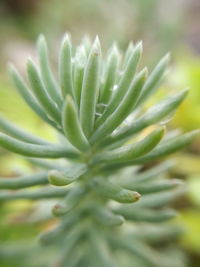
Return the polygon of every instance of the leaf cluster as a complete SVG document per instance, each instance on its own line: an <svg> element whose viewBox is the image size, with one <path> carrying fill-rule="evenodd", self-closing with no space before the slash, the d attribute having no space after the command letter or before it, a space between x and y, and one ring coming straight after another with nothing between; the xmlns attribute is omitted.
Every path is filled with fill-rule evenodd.
<svg viewBox="0 0 200 267"><path fill-rule="evenodd" d="M40 238L43 244L60 246L60 266L112 266L131 266L132 256L138 266L162 266L184 266L181 262L174 261L169 255L172 251L159 252L152 247L151 243L161 242L171 236L176 237L179 232L164 223L176 215L175 211L166 206L183 192L183 187L177 179L166 179L165 173L172 164L167 162L145 171L140 171L143 165L162 158L183 148L191 142L198 131L187 133L180 135L166 134L165 127L160 125L178 108L188 93L185 90L170 96L146 110L145 103L157 90L165 75L169 60L169 54L163 57L149 75L146 67L139 71L139 64L142 52L142 43L130 44L123 56L116 44L111 46L105 59L102 55L100 42L98 36L92 44L88 38L84 38L79 46L73 47L69 35L65 35L60 48L58 59L58 80L55 76L50 66L47 43L43 35L38 38L38 47L39 67L29 58L27 62L27 72L28 84L13 66L9 66L10 75L19 93L29 106L38 116L52 127L62 138L55 144L49 142L24 131L1 116L0 121L0 146L8 150L27 157L36 165L45 169L37 174L28 175L13 179L0 178L0 200L29 199L38 199L55 198L60 200L52 209L54 216L60 217L60 223L53 229L46 233L42 234ZM139 230L141 223L146 224L145 231L139 233L128 228L128 222L132 222ZM129 259L122 265L125 253L130 253ZM156 229L148 226L155 223L160 223L160 228ZM48 159L57 159L55 164ZM36 186L34 190L28 188Z"/></svg>

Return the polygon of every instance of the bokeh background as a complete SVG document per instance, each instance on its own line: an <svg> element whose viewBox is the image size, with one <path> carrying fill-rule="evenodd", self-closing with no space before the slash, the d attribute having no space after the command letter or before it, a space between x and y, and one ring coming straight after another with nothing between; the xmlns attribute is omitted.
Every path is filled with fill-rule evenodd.
<svg viewBox="0 0 200 267"><path fill-rule="evenodd" d="M34 133L50 139L54 138L50 129L39 120L18 96L10 81L6 70L7 62L12 61L24 73L26 57L30 54L35 57L35 42L39 33L44 33L51 45L52 62L56 62L57 48L62 36L66 32L70 32L74 43L77 44L86 33L93 39L98 33L104 51L116 40L122 50L126 49L129 42L143 40L144 44L144 53L142 61L151 69L159 58L171 50L172 58L171 65L165 85L152 101L156 101L161 96L170 94L186 87L191 87L189 96L176 113L175 118L169 122L169 128L180 128L183 132L193 129L200 128L200 0L66 0L0 0L0 110L6 117ZM170 175L180 177L186 182L188 190L184 196L172 205L178 208L180 214L176 220L183 227L184 232L178 244L186 254L190 267L200 267L200 139L197 138L190 147L172 157L176 163ZM25 244L29 241L35 242L35 237L40 231L49 227L49 222L37 214L43 214L47 208L40 203L35 204L26 200L7 203L0 203L0 239L2 244L21 244ZM6 177L15 176L33 171L33 166L19 157L0 149L0 175ZM18 266L16 262L16 245L9 252L5 249L1 250L0 266ZM41 255L37 260L41 262L46 255ZM5 259L5 253L9 253L9 260Z"/></svg>

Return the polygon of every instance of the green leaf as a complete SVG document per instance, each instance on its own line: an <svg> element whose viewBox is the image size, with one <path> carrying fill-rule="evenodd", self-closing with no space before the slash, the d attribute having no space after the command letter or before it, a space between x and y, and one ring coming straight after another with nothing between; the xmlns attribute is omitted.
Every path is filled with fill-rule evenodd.
<svg viewBox="0 0 200 267"><path fill-rule="evenodd" d="M84 70L87 59L86 52L83 46L82 46L77 49L77 50L75 58L74 81L74 92L76 101L78 108L80 107L81 95L83 79L84 74Z"/></svg>
<svg viewBox="0 0 200 267"><path fill-rule="evenodd" d="M27 70L28 76L31 86L32 89L36 97L44 109L51 117L56 123L60 124L60 113L56 105L50 98L41 80L38 72L33 62L32 62L30 58L27 63Z"/></svg>
<svg viewBox="0 0 200 267"><path fill-rule="evenodd" d="M178 188L177 186L174 190L167 191L165 192L151 193L153 194L144 195L141 200L141 201L137 203L138 207L153 208L160 208L163 206L167 205L178 198L185 193L185 186L180 184Z"/></svg>
<svg viewBox="0 0 200 267"><path fill-rule="evenodd" d="M171 224L146 224L142 225L141 223L135 230L133 234L134 237L132 238L140 238L145 241L151 244L157 244L157 242L165 242L169 240L171 240L169 241L175 240L183 234L184 230L182 226L181 225Z"/></svg>
<svg viewBox="0 0 200 267"><path fill-rule="evenodd" d="M154 124L164 117L168 115L172 112L180 105L187 95L188 94L188 90L187 89L180 92L175 95L164 100L148 109L146 113L141 117L142 123L146 123L146 125Z"/></svg>
<svg viewBox="0 0 200 267"><path fill-rule="evenodd" d="M100 100L100 101L98 102L107 104L109 101L111 97L113 92L113 88L115 84L117 76L117 72L120 60L120 55L117 46L114 44L110 51L108 53L108 59L107 63L105 67L105 79L103 87L101 91Z"/></svg>
<svg viewBox="0 0 200 267"><path fill-rule="evenodd" d="M94 228L91 228L89 232L89 239L91 246L91 251L94 256L96 260L97 266L111 267L112 265L113 267L117 266L114 262L113 258L110 254L108 245L105 239L105 237L103 237L101 233Z"/></svg>
<svg viewBox="0 0 200 267"><path fill-rule="evenodd" d="M48 172L43 172L33 175L28 175L20 177L8 178L9 177L5 178L0 177L0 188L3 189L15 189L29 187L37 185L41 185L48 184L47 173Z"/></svg>
<svg viewBox="0 0 200 267"><path fill-rule="evenodd" d="M72 229L66 236L64 236L63 244L66 244L64 245L63 256L61 262L60 261L60 266L65 267L66 265L65 263L67 262L68 265L68 260L72 254L75 248L77 247L81 240L83 236L84 231L85 231L84 227L84 223L81 224L80 221L77 225L76 223L76 229ZM71 265L69 266L71 267Z"/></svg>
<svg viewBox="0 0 200 267"><path fill-rule="evenodd" d="M106 120L94 133L89 141L93 144L99 140L101 140L101 136L106 136L115 130L124 120L133 110L134 107L140 94L142 86L145 80L147 71L145 69L139 73L133 81L128 90L126 94L119 105L116 109Z"/></svg>
<svg viewBox="0 0 200 267"><path fill-rule="evenodd" d="M78 247L77 249L75 245L75 249L74 249L70 252L67 253L70 255L66 255L65 253L65 259L63 261L64 265L61 266L63 267L67 267L68 264L68 266L73 267L77 267L80 263L81 265L81 260L84 259L85 259L85 251L84 251ZM67 262L67 266L65 263Z"/></svg>
<svg viewBox="0 0 200 267"><path fill-rule="evenodd" d="M140 194L136 192L125 189L124 189L118 185L110 182L111 181L106 181L102 178L100 178L93 181L92 180L92 185L95 191L99 193L103 196L114 200L121 203L132 203L138 201L140 198Z"/></svg>
<svg viewBox="0 0 200 267"><path fill-rule="evenodd" d="M134 49L134 45L133 42L130 42L127 49L126 50L124 57L123 64L122 70L123 68L123 70L127 68L126 67L130 58L132 54Z"/></svg>
<svg viewBox="0 0 200 267"><path fill-rule="evenodd" d="M25 132L24 130L18 127L14 124L3 118L4 117L0 115L0 126L1 130L2 130L7 134L13 137L22 141L29 142L27 143L39 144L46 145L50 144L50 143L40 138L30 134L30 133Z"/></svg>
<svg viewBox="0 0 200 267"><path fill-rule="evenodd" d="M133 182L136 183L147 183L153 180L153 181L161 178L163 174L164 174L175 165L174 162L175 161L170 160L166 161L162 162L164 163L159 164L156 166L146 170L142 172L140 172L134 175L134 180L131 174L131 177L121 177L123 178L122 183L128 183L128 184Z"/></svg>
<svg viewBox="0 0 200 267"><path fill-rule="evenodd" d="M86 191L82 186L78 185L74 186L76 187L71 188L69 192L65 198L59 203L54 206L52 211L55 216L61 216L68 213L69 212L79 204L82 200L82 199L86 193Z"/></svg>
<svg viewBox="0 0 200 267"><path fill-rule="evenodd" d="M87 137L90 136L93 130L95 117L96 105L98 99L99 91L99 85L100 65L101 61L100 60L101 53L99 40L97 37L91 49L87 64L85 70L83 79L83 83L81 96L80 113L80 118L82 126L84 132Z"/></svg>
<svg viewBox="0 0 200 267"><path fill-rule="evenodd" d="M177 214L178 213L171 209L158 210L153 210L142 208L140 206L140 208L130 205L132 206L125 206L114 209L114 212L123 216L128 220L138 221L143 222L151 222L155 223L162 222L169 220L173 218L177 215Z"/></svg>
<svg viewBox="0 0 200 267"><path fill-rule="evenodd" d="M50 144L52 145L43 145L31 144L20 141L17 140L2 133L0 133L0 146L12 152L22 155L30 157L47 158L58 158L62 157L77 158L79 155L77 151L73 150L69 150L62 146L58 145Z"/></svg>
<svg viewBox="0 0 200 267"><path fill-rule="evenodd" d="M86 168L85 164L81 164L75 163L77 164L72 164L66 169L62 171L54 170L49 171L48 176L49 182L54 185L59 186L67 185L75 181L81 177L87 172L87 166Z"/></svg>
<svg viewBox="0 0 200 267"><path fill-rule="evenodd" d="M123 224L124 220L124 218L122 216L118 215L115 214L108 209L104 207L95 205L93 210L92 211L94 216L97 220L99 222L103 224L103 225L110 226L118 226Z"/></svg>
<svg viewBox="0 0 200 267"><path fill-rule="evenodd" d="M63 128L64 132L70 143L76 147L78 149L82 151L85 151L89 149L89 144L83 132L79 119L77 110L72 98L68 95L66 99L62 114L62 120Z"/></svg>
<svg viewBox="0 0 200 267"><path fill-rule="evenodd" d="M131 236L120 236L117 238L114 236L112 236L111 239L113 244L114 244L119 248L124 250L128 252L130 252L131 255L135 255L137 259L137 257L138 257L144 261L143 263L144 267L145 265L151 267L160 267L160 263L162 262L164 267L170 266L167 261L166 257L162 257L160 253L159 253L154 249L149 246L141 240L137 239L133 241L130 237Z"/></svg>
<svg viewBox="0 0 200 267"><path fill-rule="evenodd" d="M37 167L42 168L47 170L56 169L62 169L63 167L63 165L56 161L52 162L50 161L52 160L47 160L35 158L27 158L27 161L31 163L33 165Z"/></svg>
<svg viewBox="0 0 200 267"><path fill-rule="evenodd" d="M185 90L173 96L168 98L155 105L148 109L146 113L137 119L131 124L128 126L124 127L120 130L114 135L110 137L109 137L102 142L102 146L106 146L113 143L123 140L125 140L145 128L153 124L158 122L176 109L181 103L185 98L187 96L188 90Z"/></svg>
<svg viewBox="0 0 200 267"><path fill-rule="evenodd" d="M176 179L172 179L170 180L166 180L155 183L144 183L146 184L140 183L135 183L134 180L132 182L126 183L128 182L120 183L120 185L129 190L133 190L137 191L142 194L146 194L158 192L169 190L174 188L180 185L181 184L181 180Z"/></svg>
<svg viewBox="0 0 200 267"><path fill-rule="evenodd" d="M85 49L87 56L89 54L91 47L92 46L90 37L87 35L85 35L81 41L81 46L82 44Z"/></svg>
<svg viewBox="0 0 200 267"><path fill-rule="evenodd" d="M38 47L40 66L42 78L44 82L46 89L47 90L49 95L54 102L59 106L62 105L62 99L60 93L60 89L51 70L48 57L48 49L46 41L44 36L42 35L40 35L38 39Z"/></svg>
<svg viewBox="0 0 200 267"><path fill-rule="evenodd" d="M72 179L63 174L61 171L56 170L52 170L48 172L48 179L50 184L57 186L64 186L70 184L76 180L77 179Z"/></svg>
<svg viewBox="0 0 200 267"><path fill-rule="evenodd" d="M138 164L141 162L143 163L160 158L167 155L171 154L180 150L191 143L195 137L196 136L198 135L200 131L199 130L195 130L177 137L176 137L169 140L159 145L156 149L144 156L140 158L136 159L136 162L135 160L134 164Z"/></svg>
<svg viewBox="0 0 200 267"><path fill-rule="evenodd" d="M97 128L107 119L109 115L113 113L116 108L117 108L127 91L132 81L135 74L136 70L142 51L142 45L140 42L135 48L128 62L127 66L116 90L113 95L113 96L104 112L100 118L97 121L95 125L95 128Z"/></svg>
<svg viewBox="0 0 200 267"><path fill-rule="evenodd" d="M156 66L150 75L145 84L143 88L142 93L139 100L137 104L137 106L141 105L150 95L152 95L160 84L163 79L164 75L170 59L170 55L169 53L163 57Z"/></svg>
<svg viewBox="0 0 200 267"><path fill-rule="evenodd" d="M11 76L15 86L17 89L19 93L31 109L40 117L49 124L60 131L54 121L50 120L43 109L40 105L27 87L24 81L14 66L10 65L9 66L9 70L10 76Z"/></svg>
<svg viewBox="0 0 200 267"><path fill-rule="evenodd" d="M33 190L19 190L14 192L12 191L2 190L2 192L0 192L0 201L10 201L20 199L28 199L32 200L41 199L63 198L68 193L69 189L64 188L48 188L46 187L45 189Z"/></svg>
<svg viewBox="0 0 200 267"><path fill-rule="evenodd" d="M100 162L109 163L118 162L120 163L124 161L133 161L139 157L147 153L153 149L160 141L164 134L164 128L160 127L144 138L140 141L137 142L137 143L125 146L122 147L111 151L105 152L101 154L96 156L96 158L94 158L94 162Z"/></svg>
<svg viewBox="0 0 200 267"><path fill-rule="evenodd" d="M59 58L59 75L60 85L62 92L64 98L67 94L73 96L73 91L72 72L72 50L70 38L68 35L66 35L63 40L60 51Z"/></svg>
<svg viewBox="0 0 200 267"><path fill-rule="evenodd" d="M116 169L121 168L126 166L144 164L144 163L152 161L171 154L180 150L189 145L197 134L199 134L199 130L196 130L185 134L181 136L179 136L169 140L168 142L163 142L151 152L141 157L139 157L135 159L122 162L118 162L117 164L113 164L107 165L105 169L109 169L116 168Z"/></svg>
<svg viewBox="0 0 200 267"><path fill-rule="evenodd" d="M56 227L51 230L41 234L39 237L39 239L43 246L44 245L50 245L55 244L56 241L60 241L58 240L61 239L67 234L71 231L74 225L77 221L81 219L81 218L80 214L76 213L77 214L71 214L71 216L68 216L63 219Z"/></svg>

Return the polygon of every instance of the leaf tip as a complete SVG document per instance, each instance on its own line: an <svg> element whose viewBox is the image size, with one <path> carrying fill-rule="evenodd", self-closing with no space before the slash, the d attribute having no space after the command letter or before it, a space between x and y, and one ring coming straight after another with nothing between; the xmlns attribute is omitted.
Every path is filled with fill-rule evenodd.
<svg viewBox="0 0 200 267"><path fill-rule="evenodd" d="M140 200L141 196L141 194L137 192L133 192L133 202L136 202Z"/></svg>
<svg viewBox="0 0 200 267"><path fill-rule="evenodd" d="M55 170L51 170L50 172L49 170L48 177L49 183L56 186L64 186L69 184L68 178L67 180L66 177L63 176L62 173L58 172L60 171Z"/></svg>

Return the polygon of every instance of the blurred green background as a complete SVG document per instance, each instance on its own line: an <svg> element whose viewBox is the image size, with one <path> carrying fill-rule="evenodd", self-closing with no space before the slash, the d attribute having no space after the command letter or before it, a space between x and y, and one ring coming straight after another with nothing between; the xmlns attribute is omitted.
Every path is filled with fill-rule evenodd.
<svg viewBox="0 0 200 267"><path fill-rule="evenodd" d="M23 73L26 59L30 53L34 58L36 54L34 46L37 37L40 32L45 34L51 46L52 61L56 63L57 47L64 32L70 32L74 43L77 44L86 33L92 38L98 33L105 51L115 39L123 51L130 41L144 40L144 55L142 60L150 69L160 57L171 50L172 60L166 83L153 101L157 101L162 94L167 95L185 87L191 87L189 96L179 109L174 118L169 124L169 128L179 128L186 131L200 127L200 0L76 0L0 0L0 112L13 121L34 133L49 139L55 138L50 129L39 120L18 96L9 79L6 70L7 61L12 61ZM200 139L198 139L186 150L172 157L177 161L170 175L180 177L186 181L188 189L187 193L175 204L181 214L176 220L182 225L185 230L179 244L185 252L189 260L189 266L195 267L200 266ZM47 222L48 214L42 218L34 221L34 216L40 208L41 212L48 210L49 203L35 204L29 201L17 201L6 204L0 204L0 237L1 243L10 242L24 243L31 238L35 243L35 236L43 229L48 227L52 222ZM33 167L21 158L0 149L0 176L15 176L32 171ZM0 260L0 266L17 266L15 255L15 251L13 251L14 262L11 257L9 263L5 260ZM39 263L46 256L42 255L38 259Z"/></svg>

